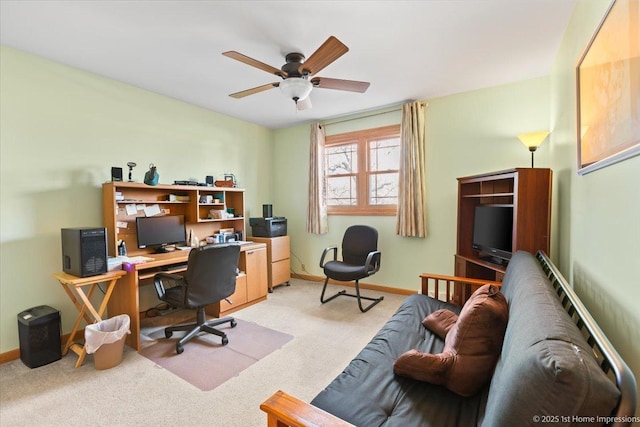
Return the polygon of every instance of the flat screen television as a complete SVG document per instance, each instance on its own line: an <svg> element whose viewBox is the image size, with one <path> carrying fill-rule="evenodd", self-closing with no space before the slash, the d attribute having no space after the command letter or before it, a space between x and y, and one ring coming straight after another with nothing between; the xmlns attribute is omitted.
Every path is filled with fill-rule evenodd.
<svg viewBox="0 0 640 427"><path fill-rule="evenodd" d="M174 244L181 243L186 241L186 229L184 215L168 215L166 216L140 217L136 218L137 243L139 248L154 248L156 253L166 252L166 246Z"/></svg>
<svg viewBox="0 0 640 427"><path fill-rule="evenodd" d="M506 264L511 257L512 251L513 207L502 205L480 205L475 208L473 235L472 245L473 249L480 252L480 258L501 265Z"/></svg>

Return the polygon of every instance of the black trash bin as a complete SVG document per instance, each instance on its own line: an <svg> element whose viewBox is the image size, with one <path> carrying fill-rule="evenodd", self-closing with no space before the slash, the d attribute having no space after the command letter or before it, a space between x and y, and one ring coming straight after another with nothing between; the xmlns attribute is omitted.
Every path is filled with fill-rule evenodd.
<svg viewBox="0 0 640 427"><path fill-rule="evenodd" d="M20 348L20 358L25 365L30 368L34 368L42 366L61 359L61 319L59 311L49 306L41 305L25 310L17 315L18 321L19 342Z"/></svg>

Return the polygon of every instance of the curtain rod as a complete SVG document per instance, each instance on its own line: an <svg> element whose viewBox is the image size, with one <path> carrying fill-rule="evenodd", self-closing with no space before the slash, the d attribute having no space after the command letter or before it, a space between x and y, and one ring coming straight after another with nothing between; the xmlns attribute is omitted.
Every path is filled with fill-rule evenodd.
<svg viewBox="0 0 640 427"><path fill-rule="evenodd" d="M347 118L341 120L339 119L332 121L331 120L321 123L322 126L327 126L346 122L354 120L362 119L390 113L400 111L402 111L402 106L405 104L401 104L401 105L393 107L388 107L392 109L383 111L371 113L372 114L365 114L360 116ZM426 105L426 102L420 102L424 105Z"/></svg>
<svg viewBox="0 0 640 427"><path fill-rule="evenodd" d="M401 106L400 108L395 108L393 109L380 112L372 113L371 114L354 117L346 118L341 120L339 119L334 120L336 121L330 121L320 123L324 126L328 126L330 125L342 123L354 120L362 119L376 116L390 113L400 111L402 110Z"/></svg>

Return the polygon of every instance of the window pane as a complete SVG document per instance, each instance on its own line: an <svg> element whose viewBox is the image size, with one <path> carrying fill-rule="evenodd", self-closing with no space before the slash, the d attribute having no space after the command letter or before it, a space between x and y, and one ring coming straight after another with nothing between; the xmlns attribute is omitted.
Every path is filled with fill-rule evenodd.
<svg viewBox="0 0 640 427"><path fill-rule="evenodd" d="M369 182L369 205L384 205L397 204L398 198L398 173L379 173L377 174L371 174Z"/></svg>
<svg viewBox="0 0 640 427"><path fill-rule="evenodd" d="M345 177L328 177L327 182L327 201L328 205L357 205L356 176L347 176Z"/></svg>
<svg viewBox="0 0 640 427"><path fill-rule="evenodd" d="M373 172L377 171L398 170L400 159L400 151L399 138L393 138L381 140L370 141L369 146L369 170Z"/></svg>
<svg viewBox="0 0 640 427"><path fill-rule="evenodd" d="M348 144L339 146L327 147L325 150L327 169L327 174L330 175L344 174L357 173L357 144Z"/></svg>

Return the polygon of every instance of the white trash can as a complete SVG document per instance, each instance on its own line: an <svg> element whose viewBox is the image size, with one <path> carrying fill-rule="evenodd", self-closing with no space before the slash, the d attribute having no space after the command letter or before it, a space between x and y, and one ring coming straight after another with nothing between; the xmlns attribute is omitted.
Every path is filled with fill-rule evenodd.
<svg viewBox="0 0 640 427"><path fill-rule="evenodd" d="M89 325L85 326L85 343L88 354L94 354L94 360L95 368L99 370L109 369L121 363L123 356L125 339L127 334L130 334L130 319L127 314L123 314Z"/></svg>

